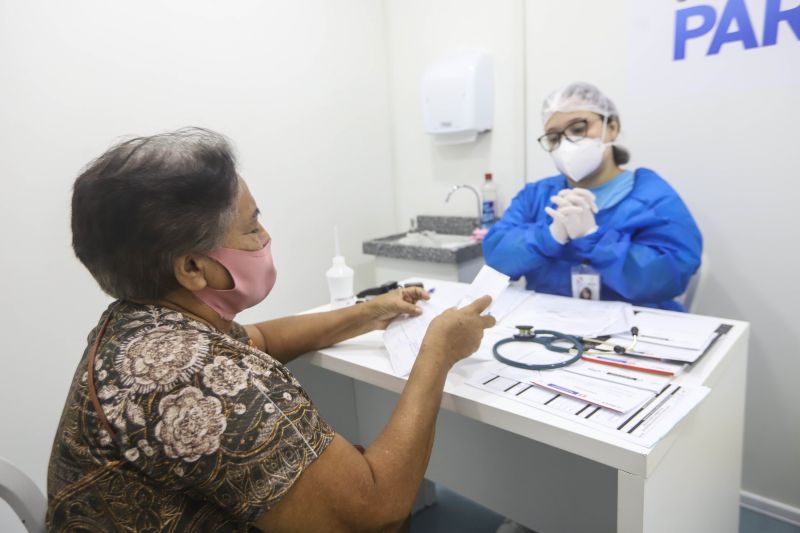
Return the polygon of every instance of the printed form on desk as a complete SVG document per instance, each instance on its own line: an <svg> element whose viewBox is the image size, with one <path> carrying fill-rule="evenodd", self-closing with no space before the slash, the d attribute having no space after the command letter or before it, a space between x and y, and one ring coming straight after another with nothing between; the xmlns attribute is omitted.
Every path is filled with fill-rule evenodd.
<svg viewBox="0 0 800 533"><path fill-rule="evenodd" d="M629 328L637 326L640 337L636 349L623 355L610 351L606 353L590 350L581 361L560 369L536 371L515 368L499 363L487 363L476 373L467 378L467 385L561 416L646 447L652 447L708 395L709 389L703 386L685 386L675 379L686 367L707 352L718 337L730 328L711 318L643 310L633 313L631 306L617 302L590 302L537 294L519 306L492 330L504 331L506 338L516 332L512 324L529 322L537 327L587 336L610 335L609 345L629 346L632 341ZM547 350L532 343L507 344L514 359L524 363L549 363ZM492 343L480 348L487 351L490 360Z"/></svg>
<svg viewBox="0 0 800 533"><path fill-rule="evenodd" d="M494 297L490 310L498 324L485 332L479 351L453 369L462 375L466 385L561 416L645 447L652 447L708 395L708 387L684 385L674 378L700 358L729 327L707 317L639 310L624 302L588 301L536 293L508 286L508 278L485 266L471 286L441 286L428 301L419 303L423 315L395 320L384 333L384 340L395 375L406 377L410 372L430 322L447 308L465 305L484 294ZM530 324L538 330L549 329L583 337L609 337L605 352L589 347L582 360L563 368L537 371L516 368L495 361L492 350L496 342L514 335L519 324ZM541 364L561 360L564 355L554 353L537 343L510 343L505 346L508 355L520 362ZM632 342L630 331L633 326L639 328L639 341L635 349L622 355L609 350L614 345L629 347Z"/></svg>
<svg viewBox="0 0 800 533"><path fill-rule="evenodd" d="M585 360L626 368L666 375L677 375L689 364L697 362L710 348L717 339L731 328L713 318L686 314L681 315L645 310L640 310L635 313L633 324L639 329L638 342L632 347L632 336L629 331L613 335L605 342L609 345L620 345L628 347L624 355L610 352L604 354L592 352L584 356Z"/></svg>
<svg viewBox="0 0 800 533"><path fill-rule="evenodd" d="M539 371L516 369L498 363L473 376L466 382L469 386L552 413L645 447L651 448L685 416L700 403L710 390L703 386L684 387L667 378L657 391L656 381L646 381L633 386L612 381L615 376L593 379L586 377L582 383L566 375L571 372L577 377L584 377L579 373L587 370L582 368ZM587 372L605 372L602 368ZM552 386L542 386L547 382Z"/></svg>

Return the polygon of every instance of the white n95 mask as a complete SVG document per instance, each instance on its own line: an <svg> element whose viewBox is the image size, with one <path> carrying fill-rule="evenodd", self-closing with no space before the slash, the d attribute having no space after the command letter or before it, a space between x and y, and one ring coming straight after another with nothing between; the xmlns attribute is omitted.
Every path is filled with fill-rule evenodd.
<svg viewBox="0 0 800 533"><path fill-rule="evenodd" d="M560 172L576 181L582 180L600 167L606 147L614 143L605 143L601 140L606 136L606 119L604 119L601 139L586 137L575 142L563 138L557 148L550 153L555 165Z"/></svg>

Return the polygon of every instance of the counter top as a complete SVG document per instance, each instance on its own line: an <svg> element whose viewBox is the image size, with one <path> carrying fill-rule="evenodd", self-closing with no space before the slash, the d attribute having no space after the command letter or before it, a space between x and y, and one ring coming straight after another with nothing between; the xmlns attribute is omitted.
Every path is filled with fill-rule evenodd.
<svg viewBox="0 0 800 533"><path fill-rule="evenodd" d="M482 256L482 243L476 242L454 249L406 245L395 242L407 234L402 233L363 242L362 248L363 253L383 257L435 263L447 263L458 264Z"/></svg>
<svg viewBox="0 0 800 533"><path fill-rule="evenodd" d="M462 246L452 247L418 246L400 243L399 240L405 237L406 232L364 241L362 247L363 253L383 257L433 263L440 263L459 264L482 256L482 244L478 242L472 242ZM471 234L475 227L476 221L474 217L456 217L421 215L417 217L417 230L421 232L432 231L442 235L455 235L466 236Z"/></svg>

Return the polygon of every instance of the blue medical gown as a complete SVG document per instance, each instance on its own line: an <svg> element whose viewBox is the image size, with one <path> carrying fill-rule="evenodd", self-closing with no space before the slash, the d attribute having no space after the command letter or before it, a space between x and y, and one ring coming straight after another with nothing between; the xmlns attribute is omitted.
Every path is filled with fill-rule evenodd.
<svg viewBox="0 0 800 533"><path fill-rule="evenodd" d="M501 219L490 229L483 242L484 257L488 265L516 279L525 275L527 289L550 294L571 295L571 267L587 262L601 274L601 299L626 301L636 305L684 311L684 307L672 299L684 292L691 277L699 267L702 249L702 236L688 209L673 188L652 170L641 168L636 170L633 190L618 203L596 214L597 232L561 245L552 236L549 229L552 219L544 210L545 206L556 207L549 199L568 186L564 175L547 178L527 185L518 193Z"/></svg>

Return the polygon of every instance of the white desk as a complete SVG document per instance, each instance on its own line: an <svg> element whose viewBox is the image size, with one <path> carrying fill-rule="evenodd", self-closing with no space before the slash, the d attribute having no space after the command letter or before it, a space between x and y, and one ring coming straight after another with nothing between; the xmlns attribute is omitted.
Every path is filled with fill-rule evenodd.
<svg viewBox="0 0 800 533"><path fill-rule="evenodd" d="M710 386L711 394L652 449L637 446L567 419L466 385L463 381L485 362L467 363L453 370L446 382L433 453L426 477L541 533L675 533L738 533L738 527L747 350L749 323L723 319L733 327L694 368L677 378L684 383ZM379 332L374 332L302 357L290 366L329 422L348 439L365 445L372 441L383 428L406 381L394 375Z"/></svg>

